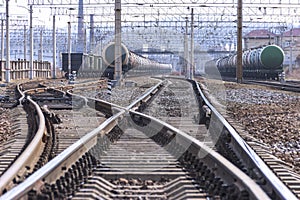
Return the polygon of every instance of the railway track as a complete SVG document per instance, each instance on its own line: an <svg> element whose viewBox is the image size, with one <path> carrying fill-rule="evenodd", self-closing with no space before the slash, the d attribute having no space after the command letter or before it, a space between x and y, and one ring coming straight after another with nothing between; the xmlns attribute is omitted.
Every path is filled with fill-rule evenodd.
<svg viewBox="0 0 300 200"><path fill-rule="evenodd" d="M172 83L164 89L156 102L152 103L152 111L147 111L151 114L162 119L175 126L196 138L204 142L209 146L217 151L233 163L259 183L263 180L268 182L267 186L263 186L267 192L269 190L274 186L268 185L277 182L283 185L281 181L287 186L286 191L291 190L299 199L299 189L298 185L300 184L299 178L288 165L272 156L271 151L268 152L258 141L251 138L245 132L238 128L240 134L245 140L249 142L249 146L256 152L258 156L245 155L249 153L247 147L242 148L244 144L237 145L235 142L240 139L237 135L235 139L233 139L237 133L230 131L230 127L226 125L225 121L221 115L211 111L211 108L214 109L209 103L202 103L201 112L197 109L197 99L202 99L201 96L196 97L193 93L192 84L180 79L169 79ZM280 196L280 188L278 188L277 194L268 194L274 198L278 195ZM269 165L262 168L259 163L265 163ZM260 162L256 162L257 157L261 158ZM275 173L269 177L265 177L270 173ZM153 110L159 111L159 114L153 112ZM273 170L269 172L268 167L269 166ZM237 127L235 122L229 121ZM168 104L163 100L167 99ZM151 104L148 109L151 110ZM200 117L199 113L203 113ZM209 126L209 130L205 129ZM189 110L188 108L194 108ZM173 107L177 109L172 109Z"/></svg>
<svg viewBox="0 0 300 200"><path fill-rule="evenodd" d="M191 83L187 81L179 79L168 79L168 83L166 85L162 90L157 98L153 100L149 106L142 112L144 113L153 116L162 120L181 130L199 140L203 142L208 146L212 148L214 147L214 143L209 137L207 130L208 124L204 124L209 121L202 118L202 123L200 123L200 109L198 105L197 98L194 92L193 87Z"/></svg>
<svg viewBox="0 0 300 200"><path fill-rule="evenodd" d="M111 199L120 199L129 198L136 199L145 198L166 199L182 199L193 198L197 199L218 198L233 199L286 198L292 199L296 197L274 177L269 178L270 172L265 169L257 169L257 165L264 166L257 156L253 155L253 151L248 149L247 144L242 143L234 130L228 126L210 104L206 101L197 84L191 84L182 80L170 79L167 84L159 83L145 94L125 108L102 101L90 98L85 98L85 105L92 105L100 110L109 118L101 123L96 129L92 130L29 177L22 183L5 194L3 198L15 199L26 195L29 199L34 197L45 198L67 198L82 199L83 197ZM153 101L153 97L160 91L169 95L167 99L176 104L182 103L181 110L173 112L172 105L166 105L164 109L166 114L162 119L183 130L180 130L156 118L137 112L138 111L147 111L146 107ZM189 96L190 102L185 102L182 94L189 88L197 90L196 95ZM207 133L214 135L218 131L222 132L218 143L213 136L208 137ZM200 104L199 110L188 110L191 105L197 105L198 100ZM214 150L223 153L236 167ZM214 142L218 145L212 149L208 147L205 143L212 147ZM248 162L249 166L244 166L242 162ZM159 100L156 104L165 104ZM204 128L209 127L209 132ZM177 126L182 122L183 126ZM242 152L239 156L236 152ZM184 125L189 122L188 127ZM113 106L115 111L111 111ZM190 137L187 133L195 137ZM198 141L193 138L198 137ZM204 138L204 142L199 141ZM221 141L225 140L224 145Z"/></svg>
<svg viewBox="0 0 300 200"><path fill-rule="evenodd" d="M34 81L18 85L18 91L17 95L21 97L19 101L23 104L14 109L11 115L15 120L12 129L13 134L8 141L3 144L1 148L1 158L2 160L0 168L1 175L0 184L1 193L3 193L20 183L28 176L79 139L86 133L94 129L105 120L105 115L98 111L87 106L83 98L76 96L72 96L62 91L56 90L42 85L37 82ZM52 113L54 109L56 113Z"/></svg>
<svg viewBox="0 0 300 200"><path fill-rule="evenodd" d="M254 179L263 184L265 189L271 191L272 186L267 184L276 185L278 184L274 182L280 182L292 192L294 196L294 199L300 198L299 187L300 182L299 175L297 175L289 164L282 161L272 155L272 151L267 146L257 139L256 139L243 129L240 124L226 116L230 125L225 126L227 130L220 135L220 140L221 142L217 142L216 146L219 152L225 152L221 155L223 155L242 169ZM243 138L243 142L250 146L246 149L252 149L257 155L261 161L257 162L257 160L254 160L262 171L257 174L258 168L253 168L253 161L247 161L247 156L240 154L243 152L237 144L233 144L238 141L233 141L232 138L237 133ZM269 194L273 198L284 198L282 197L277 197L276 192L272 191L274 192ZM229 126L232 125L235 130L230 131ZM264 169L267 169L270 168L272 172L268 171L264 171ZM233 131L233 134L227 134ZM262 163L264 166L263 168L261 164L258 163ZM221 118L218 120L226 120ZM207 93L206 96L210 96ZM229 149L228 153L226 149ZM288 197L283 199L289 199ZM269 177L266 175L269 174ZM251 154L256 155L252 153L252 151ZM277 192L278 194L281 192Z"/></svg>
<svg viewBox="0 0 300 200"><path fill-rule="evenodd" d="M287 91L296 92L300 92L300 85L299 81L288 81L284 82L272 81L252 80L250 80L246 79L242 82L246 84L251 84L258 85L267 86L275 89ZM226 81L232 82L236 82L236 80L234 78L224 77L223 80Z"/></svg>
<svg viewBox="0 0 300 200"><path fill-rule="evenodd" d="M4 172L18 156L26 142L26 140L28 133L28 127L26 113L22 108L18 107L13 109L12 109L9 114L10 118L14 119L12 126L11 124L11 129L12 133L8 138L1 146L0 157L1 161L0 166L0 177Z"/></svg>
<svg viewBox="0 0 300 200"><path fill-rule="evenodd" d="M117 140L112 142L108 149L99 156L101 158L100 163L93 171L93 175L88 178L86 182L79 191L75 193L72 199L79 199L91 197L95 194L100 193L105 194L96 197L106 199L144 199L148 198L157 199L182 199L190 197L200 199L204 199L209 195L205 193L181 167L179 161L161 146L142 132L132 127L121 128L125 131L116 130L110 133L118 135Z"/></svg>
<svg viewBox="0 0 300 200"><path fill-rule="evenodd" d="M15 128L20 129L16 133L14 138L4 145L2 150L5 166L2 165L2 173L0 179L0 186L1 194L5 193L8 190L25 179L28 175L34 171L35 165L37 163L45 145L42 141L43 140L43 136L46 131L45 123L43 115L37 104L28 97L24 103L26 104L25 108L26 114L22 111L19 112L21 115L16 118L16 120L23 121ZM29 124L24 125L24 122Z"/></svg>
<svg viewBox="0 0 300 200"><path fill-rule="evenodd" d="M250 84L256 84L271 87L276 89L288 91L295 92L300 92L300 87L299 83L295 82L288 82L282 83L278 82L262 81L257 81L251 80L247 81L249 80L243 82Z"/></svg>
<svg viewBox="0 0 300 200"><path fill-rule="evenodd" d="M218 154L184 133L154 118L138 113L132 110L142 110L159 90L161 83L124 109L112 116L97 128L82 138L80 144L76 143L56 157L22 183L23 188L20 184L5 195L18 194L13 190L18 190L18 187L22 187L23 194L29 191L28 196L36 195L60 198L61 197L82 197L81 189L85 191L91 191L92 186L95 191L91 195L99 194L103 198L122 198L129 195L133 197L148 196L155 193L156 197L164 199L166 198L183 199L187 197L205 198L209 196L216 196L232 198L254 197L258 195L267 197L265 193L250 179L242 172L233 166ZM31 182L31 177L38 173L44 184L40 190L32 190L36 180ZM112 190L99 192L102 178L108 178L103 183L111 182ZM159 190L155 192L149 192L148 185L161 186ZM126 189L118 186L134 181L136 185ZM129 157L124 156L124 147L133 154ZM54 172L52 167L61 169L65 172ZM132 168L131 164L140 162L139 167ZM169 164L159 162L163 159L168 159ZM99 185L89 184L96 180ZM117 154L115 163L111 158ZM153 176L142 177L152 172ZM167 174L167 177L162 179L161 174ZM70 148L69 154L62 157ZM76 158L70 151L77 153ZM203 153L209 155L203 158ZM30 181L32 186L26 186ZM155 152L148 151L156 148ZM151 160L154 164L148 164ZM56 179L52 176L56 173ZM154 177L156 173L160 175ZM139 192L135 191L139 187ZM71 157L75 160L70 161ZM79 158L78 154L83 156ZM79 184L70 184L74 182ZM96 106L98 103L93 102ZM78 150L82 148L86 150ZM144 162L148 162L146 166Z"/></svg>
<svg viewBox="0 0 300 200"><path fill-rule="evenodd" d="M127 111L123 110L103 123L98 128L82 138L80 142L77 142L30 177L20 185L5 194L2 198L18 198L25 194L29 196L60 198L83 198L82 193L93 198L114 199L121 199L129 197L136 198L153 194L155 198L164 198L184 199L189 196L193 197L221 196L229 198L256 198L260 197L268 199L265 193L249 178L242 172L218 154L214 152L198 141L171 126L156 119L130 110L130 116L125 115ZM131 157L124 157L124 145L131 151ZM128 162L141 162L140 166L132 168ZM151 119L154 126L143 128ZM58 172L53 169L60 170L60 178L55 178ZM201 158L200 152L207 154L206 158ZM155 163L145 165L144 161L151 161ZM157 127L162 127L161 132L157 132ZM37 182L42 183L37 191ZM167 159L160 163L163 159L157 156L162 156ZM112 153L115 159L120 162L113 162ZM145 144L141 152L141 142ZM128 185L126 181L132 182L132 186ZM133 145L134 142L139 142L138 146ZM118 127L112 126L117 121ZM157 175L164 174L165 178ZM158 133L152 136L153 132ZM169 192L168 195L162 192ZM115 153L119 153L120 158ZM153 153L149 152L150 148Z"/></svg>
<svg viewBox="0 0 300 200"><path fill-rule="evenodd" d="M14 134L2 147L2 159L0 172L2 173L0 184L1 193L5 193L16 185L20 183L28 176L82 137L86 133L99 126L105 119L113 114L112 108L113 104L101 101L87 105L87 100L77 95L62 91L66 91L74 88L74 86L58 86L61 90L54 89L53 87L49 87L36 81L30 82L18 85L17 94L20 98L19 102L24 105L24 112L21 105L19 107L20 112L15 112L17 125L18 132L13 129ZM94 83L85 82L79 84L81 87L93 84L96 87L100 86ZM95 110L95 107L102 110L103 112Z"/></svg>
<svg viewBox="0 0 300 200"><path fill-rule="evenodd" d="M298 174L293 171L293 167L289 164L279 159L273 155L271 154L272 150L271 148L266 146L258 140L256 138L249 136L249 134L238 124L235 121L229 120L229 123L233 125L237 130L241 136L254 151L264 162L281 181L293 192L298 199L300 198L300 178L299 174Z"/></svg>

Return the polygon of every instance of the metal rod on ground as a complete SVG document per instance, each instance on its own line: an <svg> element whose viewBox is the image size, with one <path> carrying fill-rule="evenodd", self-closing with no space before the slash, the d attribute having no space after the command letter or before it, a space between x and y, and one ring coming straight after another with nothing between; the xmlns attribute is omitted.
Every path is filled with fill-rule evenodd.
<svg viewBox="0 0 300 200"><path fill-rule="evenodd" d="M56 28L55 19L55 15L53 15L53 40L52 38L53 42L53 57L52 72L52 78L55 79L56 79Z"/></svg>
<svg viewBox="0 0 300 200"><path fill-rule="evenodd" d="M33 8L32 10L32 5L30 5L30 11L29 9L30 15L30 62L29 64L30 68L29 75L29 79L33 79L33 33L32 18Z"/></svg>
<svg viewBox="0 0 300 200"><path fill-rule="evenodd" d="M242 0L238 0L237 17L238 15L237 23L238 21L237 28L237 62L236 73L237 83L242 83L243 79L243 74L242 57Z"/></svg>
<svg viewBox="0 0 300 200"><path fill-rule="evenodd" d="M9 30L10 32L9 27L9 0L6 0L6 82L9 83L10 81L10 37Z"/></svg>
<svg viewBox="0 0 300 200"><path fill-rule="evenodd" d="M121 42L121 0L116 0L115 3L115 57L114 78L116 80L121 84L122 80L122 61Z"/></svg>

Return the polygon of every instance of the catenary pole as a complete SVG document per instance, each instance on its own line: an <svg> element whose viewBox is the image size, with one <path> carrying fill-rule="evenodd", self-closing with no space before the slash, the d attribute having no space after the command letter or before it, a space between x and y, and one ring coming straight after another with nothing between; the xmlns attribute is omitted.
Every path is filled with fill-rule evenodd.
<svg viewBox="0 0 300 200"><path fill-rule="evenodd" d="M238 0L237 20L237 55L237 62L236 73L237 83L242 83L243 79L243 74L242 57L242 0Z"/></svg>

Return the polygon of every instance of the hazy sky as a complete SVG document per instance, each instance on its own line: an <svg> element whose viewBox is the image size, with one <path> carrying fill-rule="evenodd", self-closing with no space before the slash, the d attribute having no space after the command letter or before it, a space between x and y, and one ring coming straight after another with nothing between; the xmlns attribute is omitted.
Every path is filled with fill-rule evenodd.
<svg viewBox="0 0 300 200"><path fill-rule="evenodd" d="M44 25L51 28L52 26L52 22L51 9L49 8L39 8L38 6L34 6L33 9L33 25ZM29 0L9 0L10 9L10 13L11 19L15 16L16 18L16 15L21 15L25 18L22 19L28 19L29 21L29 11L28 13L29 6L27 5L28 1ZM57 16L56 19L56 26L59 27L66 27L67 25L67 21L69 21L71 17L67 16ZM5 17L5 1L7 0L0 0L0 13L4 14ZM291 21L293 22L287 21L286 21L289 25L289 23L293 23L295 28L299 26L298 21L298 16L296 16L296 21ZM74 17L70 20L73 22L77 22L77 19L78 18ZM265 16L262 20L266 20L268 16L273 16L270 14ZM198 2L212 2L212 0L208 0L208 1L201 0ZM143 18L133 18L136 20L143 20ZM299 0L290 0L291 2L295 2ZM289 0L282 0L282 2L286 2ZM238 0L228 0L236 2ZM262 0L258 0L255 2L260 2ZM290 20L294 19L292 15ZM73 14L76 14L76 11L74 11ZM85 17L85 18L88 22L88 18ZM182 0L185 1L190 1L188 0ZM256 1L255 0L251 0L254 2ZM276 2L274 2L275 6ZM246 1L249 2L249 0ZM299 14L298 12L297 15Z"/></svg>
<svg viewBox="0 0 300 200"><path fill-rule="evenodd" d="M21 16L25 17L22 19L28 19L29 21L29 7L27 4L27 0L10 0L9 3L9 14L11 19L14 19L18 17L16 16ZM45 25L49 27L52 27L52 23L51 9L49 8L43 8L33 7L33 25ZM67 26L66 19L68 16L61 16L56 18L56 26L59 27L65 27ZM5 15L6 10L6 6L5 1L6 0L0 0L0 13L2 13ZM17 18L20 19L20 17ZM4 1L4 5L3 2L3 1Z"/></svg>

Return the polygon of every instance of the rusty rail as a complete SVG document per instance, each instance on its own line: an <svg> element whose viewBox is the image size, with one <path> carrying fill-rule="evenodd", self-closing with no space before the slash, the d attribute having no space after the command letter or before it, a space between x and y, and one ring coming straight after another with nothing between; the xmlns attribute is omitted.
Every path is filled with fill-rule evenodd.
<svg viewBox="0 0 300 200"><path fill-rule="evenodd" d="M0 190L1 194L11 187L12 187L13 183L12 182L17 175L23 172L24 172L25 168L32 169L39 158L43 150L43 143L42 139L44 135L45 129L46 131L45 124L45 119L43 114L39 106L33 101L32 101L30 97L27 97L27 100L32 104L33 104L36 110L38 117L38 130L35 135L33 139L30 143L17 159L7 170L0 178Z"/></svg>

